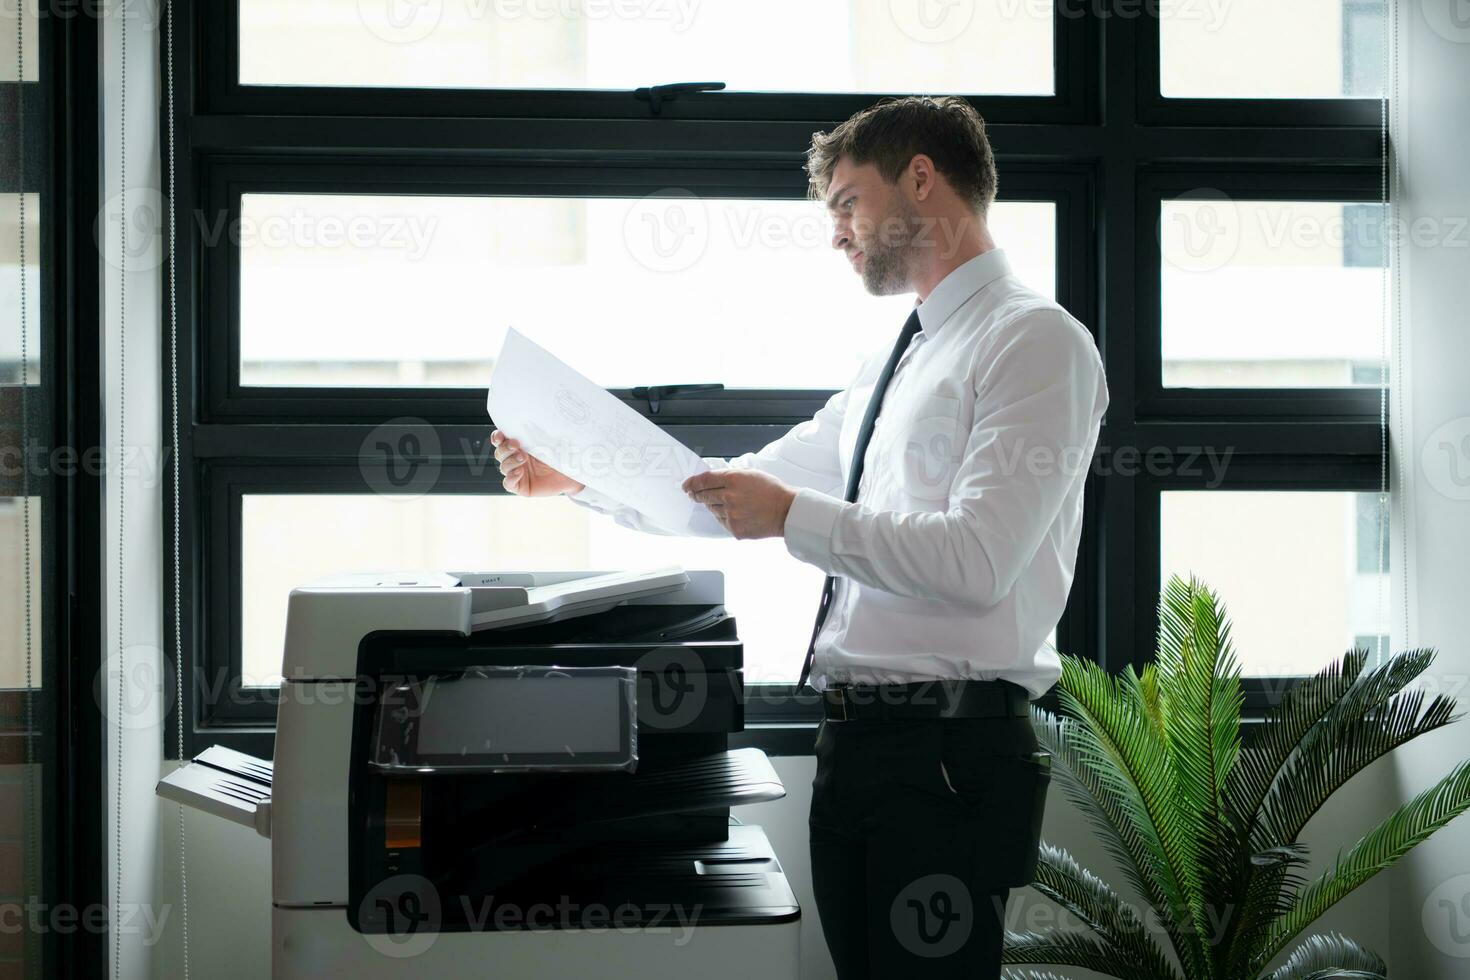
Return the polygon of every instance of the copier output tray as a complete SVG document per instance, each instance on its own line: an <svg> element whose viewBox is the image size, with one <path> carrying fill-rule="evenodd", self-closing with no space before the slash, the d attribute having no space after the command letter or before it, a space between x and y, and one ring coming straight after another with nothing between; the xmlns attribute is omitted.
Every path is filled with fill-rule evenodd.
<svg viewBox="0 0 1470 980"><path fill-rule="evenodd" d="M463 815L467 825L477 827L482 846L498 845L512 840L549 835L562 839L586 835L605 838L607 824L670 815L691 814L780 799L785 795L784 787L766 755L757 748L742 748L694 758L653 770L629 773L609 773L578 777L574 782L560 779L528 780L514 803L502 799L478 812Z"/></svg>

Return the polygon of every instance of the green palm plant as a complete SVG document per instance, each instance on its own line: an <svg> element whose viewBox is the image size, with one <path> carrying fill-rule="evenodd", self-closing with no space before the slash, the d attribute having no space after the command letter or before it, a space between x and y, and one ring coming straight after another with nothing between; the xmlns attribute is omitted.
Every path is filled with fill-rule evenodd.
<svg viewBox="0 0 1470 980"><path fill-rule="evenodd" d="M1091 820L1130 887L1162 928L1145 928L1145 913L1060 848L1043 843L1034 888L1082 922L1087 931L1008 932L1004 960L1008 980L1061 980L1039 966L1083 968L1123 980L1315 980L1386 977L1383 960L1349 938L1332 933L1299 937L1323 912L1470 807L1470 762L1462 762L1439 783L1407 802L1340 854L1330 868L1308 881L1302 829L1333 793L1367 765L1410 740L1456 720L1454 701L1407 688L1433 661L1432 649L1410 650L1371 664L1366 650L1357 650L1289 690L1247 741L1242 740L1240 671L1231 646L1228 621L1217 596L1197 580L1173 577L1161 595L1157 661L1142 670L1110 675L1092 663L1064 656L1058 714L1036 709L1038 736L1056 760L1060 783ZM1268 972L1268 965L1291 947L1282 965Z"/></svg>

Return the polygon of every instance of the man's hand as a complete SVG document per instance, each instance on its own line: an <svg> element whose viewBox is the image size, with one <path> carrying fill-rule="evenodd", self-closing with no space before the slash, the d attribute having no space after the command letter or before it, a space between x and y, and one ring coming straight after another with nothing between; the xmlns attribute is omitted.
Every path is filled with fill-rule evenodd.
<svg viewBox="0 0 1470 980"><path fill-rule="evenodd" d="M516 495L534 497L576 493L583 489L583 484L571 479L535 457L525 452L518 440L510 439L500 429L493 429L490 442L495 446L495 458L500 467L505 489Z"/></svg>
<svg viewBox="0 0 1470 980"><path fill-rule="evenodd" d="M737 539L752 539L783 536L786 518L796 494L796 490L767 473L746 469L722 469L697 474L685 480L681 487L697 502L704 503L719 522Z"/></svg>

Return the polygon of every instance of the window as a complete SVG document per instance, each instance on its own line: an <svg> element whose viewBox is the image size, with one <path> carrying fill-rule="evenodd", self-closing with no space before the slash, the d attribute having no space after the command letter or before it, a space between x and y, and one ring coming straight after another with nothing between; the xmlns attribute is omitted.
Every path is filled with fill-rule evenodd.
<svg viewBox="0 0 1470 980"><path fill-rule="evenodd" d="M21 365L22 338L20 330L7 331L0 338L0 385L19 385L24 374L25 384L37 385L41 354L40 308L34 297L40 296L39 233L41 218L40 195L30 191L22 195L11 192L0 192L0 284L0 295L4 296L2 310L9 323L20 324L22 310L20 300L23 290L33 300L24 305L25 319L24 324L26 363ZM19 261L21 252L19 218L22 213L26 216L24 230L26 263L23 269Z"/></svg>
<svg viewBox="0 0 1470 980"><path fill-rule="evenodd" d="M648 66L657 64L661 81L716 78L735 90L758 92L837 92L950 91L982 93L1051 94L1053 83L1052 3L1048 0L1008 4L929 4L923 0L790 2L783 0L448 0L435 3L362 3L357 0L241 0L239 82L251 85L530 89L633 89L650 84Z"/></svg>
<svg viewBox="0 0 1470 980"><path fill-rule="evenodd" d="M701 382L753 388L840 388L905 317L912 298L867 296L845 266L831 261L830 226L821 208L808 201L707 199L675 190L636 198L424 197L243 194L241 215L240 370L242 385L469 387L486 385L507 328L513 326L606 386ZM1008 244L1017 271L1044 293L1055 294L1055 207L1051 202L1003 201L994 205L993 226ZM711 338L739 336L742 342L724 347L717 369L706 355Z"/></svg>
<svg viewBox="0 0 1470 980"><path fill-rule="evenodd" d="M1200 576L1227 599L1234 647L1245 677L1288 677L1314 673L1358 644L1362 635L1387 633L1386 608L1375 550L1379 547L1376 524L1364 522L1364 512L1377 513L1378 494L1322 491L1169 491L1161 494L1161 575ZM1365 545L1372 562L1364 562Z"/></svg>
<svg viewBox="0 0 1470 980"><path fill-rule="evenodd" d="M1174 387L1338 387L1380 383L1376 376L1363 381L1354 366L1379 355L1380 301L1386 255L1381 246L1382 206L1324 201L1238 201L1219 192L1206 191L1162 202L1161 227L1164 385Z"/></svg>
<svg viewBox="0 0 1470 980"><path fill-rule="evenodd" d="M1381 203L1369 204L1344 204L1343 209L1342 261L1344 266L1351 268L1368 268L1385 269L1388 265L1385 206Z"/></svg>
<svg viewBox="0 0 1470 980"><path fill-rule="evenodd" d="M403 497L372 494L340 495L260 494L243 498L243 673L245 686L276 686L280 680L281 638L284 634L287 595L292 584L342 572L404 568L551 570L573 568L606 569L680 564L687 568L719 568L725 573L727 602L732 610L760 610L756 615L741 614L741 635L746 647L746 683L787 682L791 658L801 659L824 578L815 568L793 561L776 538L755 542L658 536L631 531L558 497L526 500L501 494ZM282 577L288 568L296 583ZM496 482L493 465L487 480Z"/></svg>
<svg viewBox="0 0 1470 980"><path fill-rule="evenodd" d="M1381 659L1387 656L1389 652L1389 635L1385 633L1378 634L1359 634L1354 637L1354 648L1368 651L1372 658Z"/></svg>
<svg viewBox="0 0 1470 980"><path fill-rule="evenodd" d="M1350 97L1380 97L1384 92L1385 49L1386 0L1343 0L1343 22L1342 95Z"/></svg>
<svg viewBox="0 0 1470 980"><path fill-rule="evenodd" d="M1001 176L992 229L1022 277L1066 306L1099 337L1112 398L1084 501L1085 529L1068 607L1049 643L1114 668L1148 658L1161 576L1177 567L1216 570L1233 613L1273 636L1292 612L1236 573L1304 505L1320 526L1310 548L1334 569L1299 662L1268 648L1250 663L1256 693L1382 629L1371 615L1377 570L1360 567L1359 493L1375 497L1379 474L1377 294L1386 270L1372 48L1382 3L1231 4L1219 31L1072 3L951 4L718 2L357 4L195 0L181 4L181 102L176 199L187 204L178 264L184 398L185 586L181 614L194 675L188 708L193 747L217 741L268 753L286 589L337 569L429 565L607 567L644 559L722 568L747 647L749 722L799 734L813 717L789 699L822 579L779 545L634 536L565 501L525 501L504 494L485 445L484 387L506 326L516 325L705 456L730 456L759 448L811 415L898 328L909 300L869 298L833 252L822 208L805 200L804 152L811 136L890 92L964 93L986 117ZM439 472L423 496L379 496L358 462L366 440L428 434ZM1286 31L1310 37L1292 71L1231 91L1232 65ZM650 403L640 386L714 384ZM1200 243L1226 219L1231 241Z"/></svg>
<svg viewBox="0 0 1470 980"><path fill-rule="evenodd" d="M1379 494L1360 493L1355 495L1356 522L1354 530L1357 573L1376 574L1381 571L1386 573L1390 566L1389 531L1389 517L1386 499L1381 499Z"/></svg>
<svg viewBox="0 0 1470 980"><path fill-rule="evenodd" d="M1225 4L1185 3L1160 4L1162 93L1167 97L1231 99L1281 99L1378 97L1382 91L1384 62L1383 33L1387 0L1300 0L1291 4L1270 0L1233 0Z"/></svg>
<svg viewBox="0 0 1470 980"><path fill-rule="evenodd" d="M40 614L34 594L27 598L26 585L36 586L41 580L43 553L41 533L49 502L35 494L26 497L0 496L0 555L5 559L0 565L0 618L6 625L0 637L0 692L25 692L42 687L43 675L41 657ZM27 556L31 567L24 567Z"/></svg>

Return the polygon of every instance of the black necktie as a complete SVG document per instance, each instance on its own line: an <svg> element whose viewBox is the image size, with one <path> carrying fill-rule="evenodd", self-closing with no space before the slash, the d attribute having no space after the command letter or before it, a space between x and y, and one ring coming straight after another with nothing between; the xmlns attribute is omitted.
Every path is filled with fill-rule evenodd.
<svg viewBox="0 0 1470 980"><path fill-rule="evenodd" d="M917 306L907 320L886 363L876 381L856 442L844 499L855 503L862 474L865 456L886 391L901 358L920 328ZM829 614L836 578L829 574L825 581L814 629L797 685L798 691L806 684L814 662L816 641Z"/></svg>

